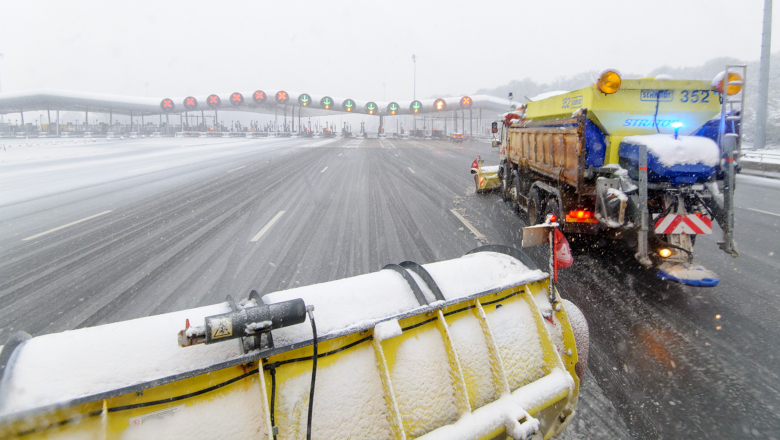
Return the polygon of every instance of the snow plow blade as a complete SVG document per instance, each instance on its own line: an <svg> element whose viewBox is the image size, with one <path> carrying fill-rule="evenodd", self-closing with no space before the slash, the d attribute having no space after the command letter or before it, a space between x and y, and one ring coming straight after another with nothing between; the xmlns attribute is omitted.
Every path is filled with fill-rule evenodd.
<svg viewBox="0 0 780 440"><path fill-rule="evenodd" d="M478 156L476 160L472 163L471 172L474 178L476 190L477 193L486 193L499 188L501 183L498 177L499 166L482 166L483 160Z"/></svg>
<svg viewBox="0 0 780 440"><path fill-rule="evenodd" d="M713 287L718 285L720 279L715 273L699 265L687 263L663 263L659 268L658 277L663 280L669 280L692 286L705 287Z"/></svg>
<svg viewBox="0 0 780 440"><path fill-rule="evenodd" d="M248 300L221 304L26 339L17 338L0 353L0 410L0 438L223 438L306 439L309 401L313 395L312 438L437 439L549 438L567 427L578 403L580 378L587 358L587 326L580 311L568 301L548 300L548 275L535 268L529 258L514 248L491 246L456 259L423 265L406 262L370 274L267 294L261 297L253 291Z"/></svg>

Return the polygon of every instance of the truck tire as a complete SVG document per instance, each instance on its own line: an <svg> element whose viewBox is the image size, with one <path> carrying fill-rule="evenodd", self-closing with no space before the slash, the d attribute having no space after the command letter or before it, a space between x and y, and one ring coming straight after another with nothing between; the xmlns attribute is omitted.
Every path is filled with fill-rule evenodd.
<svg viewBox="0 0 780 440"><path fill-rule="evenodd" d="M541 202L537 188L533 188L529 191L528 198L528 212L527 210L529 226L533 226L540 223L541 209Z"/></svg>
<svg viewBox="0 0 780 440"><path fill-rule="evenodd" d="M501 181L502 186L501 191L502 197L505 203L510 200L510 187L511 183L510 178L512 172L507 163L505 163L503 167L503 175Z"/></svg>

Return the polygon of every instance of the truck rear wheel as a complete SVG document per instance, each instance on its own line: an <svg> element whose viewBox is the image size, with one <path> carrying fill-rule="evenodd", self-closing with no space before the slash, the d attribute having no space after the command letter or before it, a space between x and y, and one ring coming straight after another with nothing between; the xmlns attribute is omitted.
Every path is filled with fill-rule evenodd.
<svg viewBox="0 0 780 440"><path fill-rule="evenodd" d="M510 181L511 171L508 165L504 164L502 168L503 172L501 177L501 194L504 201L505 202L509 201L511 197L510 196Z"/></svg>
<svg viewBox="0 0 780 440"><path fill-rule="evenodd" d="M540 223L541 207L541 203L538 191L536 188L532 188L529 193L528 198L528 203L527 207L528 221L530 226L536 225Z"/></svg>

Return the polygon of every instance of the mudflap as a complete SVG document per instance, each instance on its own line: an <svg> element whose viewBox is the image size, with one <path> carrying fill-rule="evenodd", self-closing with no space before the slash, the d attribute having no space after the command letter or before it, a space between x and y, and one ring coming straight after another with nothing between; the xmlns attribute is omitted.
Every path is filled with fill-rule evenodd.
<svg viewBox="0 0 780 440"><path fill-rule="evenodd" d="M720 280L717 274L699 265L688 263L671 263L667 262L659 266L657 276L663 280L669 280L692 286L705 287L712 287L717 286Z"/></svg>

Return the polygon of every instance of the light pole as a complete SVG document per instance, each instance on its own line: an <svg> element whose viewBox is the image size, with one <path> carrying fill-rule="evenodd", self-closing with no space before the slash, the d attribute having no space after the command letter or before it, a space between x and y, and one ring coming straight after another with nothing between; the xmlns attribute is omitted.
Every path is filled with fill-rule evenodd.
<svg viewBox="0 0 780 440"><path fill-rule="evenodd" d="M413 100L416 100L416 55L413 54L412 57L414 68L414 73Z"/></svg>
<svg viewBox="0 0 780 440"><path fill-rule="evenodd" d="M754 143L754 149L761 149L765 148L766 140L766 130L768 99L768 91L770 67L770 56L772 16L772 0L765 0L764 5L764 16L762 38L759 78L758 100L757 104ZM728 71L724 77L728 78Z"/></svg>
<svg viewBox="0 0 780 440"><path fill-rule="evenodd" d="M3 123L4 121L4 115L0 115L0 123ZM4 54L2 53L0 53L0 59L1 61L4 57ZM2 92L1 83L0 84L0 93Z"/></svg>

